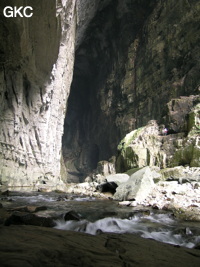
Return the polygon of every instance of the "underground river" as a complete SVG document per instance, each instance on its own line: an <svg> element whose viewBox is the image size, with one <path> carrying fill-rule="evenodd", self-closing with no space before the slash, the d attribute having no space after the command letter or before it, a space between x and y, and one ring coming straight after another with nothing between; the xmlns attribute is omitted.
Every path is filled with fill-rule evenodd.
<svg viewBox="0 0 200 267"><path fill-rule="evenodd" d="M131 207L119 206L117 201L106 199L99 199L75 195L71 195L62 193L43 193L39 192L27 193L11 192L8 197L1 196L1 201L4 207L9 210L23 206L45 206L46 210L37 211L37 216L54 217L58 217L60 218L55 220L56 225L55 228L62 230L68 230L84 232L94 235L104 232L117 233L119 234L128 233L146 238L154 239L162 242L184 247L193 248L200 243L200 224L197 222L185 221L177 220L173 215L173 213L155 210L154 209L140 206L136 207ZM73 211L79 216L79 220L64 220L64 216L68 211Z"/></svg>

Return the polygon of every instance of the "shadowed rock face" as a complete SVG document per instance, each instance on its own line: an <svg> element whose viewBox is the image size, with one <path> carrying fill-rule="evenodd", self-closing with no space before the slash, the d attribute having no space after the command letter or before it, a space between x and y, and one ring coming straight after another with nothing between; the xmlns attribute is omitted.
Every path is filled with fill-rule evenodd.
<svg viewBox="0 0 200 267"><path fill-rule="evenodd" d="M72 86L68 104L67 115L65 121L65 131L63 139L63 154L68 173L68 180L80 181L84 175L96 167L99 160L107 160L116 153L116 149L119 142L127 133L146 124L150 120L154 119L163 124L172 124L174 119L179 125L173 124L174 130L179 131L185 129L178 129L180 123L175 113L173 118L169 112L173 103L172 99L199 94L199 64L197 59L200 52L199 45L199 16L200 4L195 1L156 1L126 1L110 1L108 5L98 11L88 27L83 41L76 52ZM180 107L181 112L184 107Z"/></svg>
<svg viewBox="0 0 200 267"><path fill-rule="evenodd" d="M96 236L89 235L82 233L30 226L17 226L1 227L0 254L1 266L58 266L81 266L85 267L92 266L97 266L101 267L108 266L155 266L181 266L185 267L194 266L199 266L199 260L200 254L199 250L193 250L160 243L153 240L145 239L135 236L127 234L120 235L114 234L103 234Z"/></svg>
<svg viewBox="0 0 200 267"><path fill-rule="evenodd" d="M63 157L69 174L68 180L77 181L81 180L85 173L89 173L97 167L97 162L104 159L108 160L116 151L116 145L123 134L130 129L135 128L134 117L130 118L130 113L133 113L133 104L129 97L129 91L134 90L132 81L128 84L129 88L123 89L123 83L127 83L126 76L134 75L133 67L135 55L135 46L137 46L137 37L147 18L151 12L156 2L153 5L144 1L116 1L111 1L102 9L100 8L89 25L85 34L85 38L76 51L73 78L68 104L67 115L65 121L65 132L63 138ZM131 67L131 72L126 74L126 67Z"/></svg>
<svg viewBox="0 0 200 267"><path fill-rule="evenodd" d="M62 184L60 180L60 170L61 140L66 107L66 102L72 77L74 42L75 37L74 30L75 23L74 12L75 1L59 1L49 0L24 1L17 1L17 5L22 6L31 5L33 8L33 16L30 18L5 18L2 11L5 6L8 5L8 1L0 1L0 14L1 18L0 29L1 40L0 47L0 111L1 115L0 126L0 184L11 186L33 186L43 184L55 187ZM16 5L16 1L9 1L10 6Z"/></svg>
<svg viewBox="0 0 200 267"><path fill-rule="evenodd" d="M0 44L0 184L8 186L30 186L34 187L49 186L55 188L62 185L60 178L60 162L63 153L62 176L68 181L80 181L97 166L98 160L107 160L116 153L118 143L127 133L146 124L151 118L163 123L168 122L168 105L172 98L199 94L199 30L199 16L200 4L196 1L148 1L128 0L124 1L108 0L101 1L77 0L34 0L18 0L18 6L31 5L34 11L33 18L3 18L2 11L9 1L1 0L0 5L0 35L2 39ZM16 5L16 1L10 0L9 5ZM76 50L74 67L74 49L76 45ZM64 135L62 140L64 120L65 120ZM67 100L71 89L68 105ZM68 173L66 178L66 168ZM71 86L72 74L73 81Z"/></svg>

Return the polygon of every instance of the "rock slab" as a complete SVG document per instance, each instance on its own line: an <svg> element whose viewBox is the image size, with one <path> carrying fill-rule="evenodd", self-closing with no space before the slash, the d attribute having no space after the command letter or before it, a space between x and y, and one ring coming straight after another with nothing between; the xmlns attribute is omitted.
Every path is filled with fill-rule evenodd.
<svg viewBox="0 0 200 267"><path fill-rule="evenodd" d="M140 266L143 267L149 266L178 267L176 266L188 267L192 266L195 267L199 266L200 258L200 250L182 248L160 243L153 240L144 239L133 235L127 234L120 235L114 234L102 234L95 236L77 232L65 231L54 229L31 226L13 226L5 227L0 226L1 237L0 242L0 261L2 267L8 266L11 267L21 266L44 267L63 266L102 267Z"/></svg>

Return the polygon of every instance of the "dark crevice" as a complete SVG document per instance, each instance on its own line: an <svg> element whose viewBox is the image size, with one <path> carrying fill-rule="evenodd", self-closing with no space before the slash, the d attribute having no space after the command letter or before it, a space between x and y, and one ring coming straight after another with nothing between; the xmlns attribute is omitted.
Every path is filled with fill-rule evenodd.
<svg viewBox="0 0 200 267"><path fill-rule="evenodd" d="M30 93L31 85L28 79L26 73L23 77L23 85L25 100L27 106L29 106L30 97Z"/></svg>
<svg viewBox="0 0 200 267"><path fill-rule="evenodd" d="M15 97L16 102L18 105L18 100L16 92L14 86L13 81L12 84L12 90Z"/></svg>

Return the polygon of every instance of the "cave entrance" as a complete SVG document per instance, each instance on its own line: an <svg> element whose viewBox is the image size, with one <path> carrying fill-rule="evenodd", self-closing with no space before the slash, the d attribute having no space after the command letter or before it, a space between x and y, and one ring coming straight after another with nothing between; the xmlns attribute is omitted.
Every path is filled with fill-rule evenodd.
<svg viewBox="0 0 200 267"><path fill-rule="evenodd" d="M116 49L116 44L118 23L116 19L116 14L115 12L116 6L113 0L105 9L98 12L88 28L84 41L76 51L73 78L68 102L64 128L64 133L62 142L63 156L64 163L67 171L67 181L74 182L82 182L86 176L90 174L97 166L98 160L107 160L112 156L114 147L116 148L116 137L117 130L111 115L107 116L102 111L102 103L99 92L104 85L108 74L111 72L113 65L114 49ZM116 136L111 136L114 131Z"/></svg>
<svg viewBox="0 0 200 267"><path fill-rule="evenodd" d="M91 81L93 76L95 76L95 71L90 67L92 66L90 62L86 52L82 49L76 52L73 79L71 89L68 101L67 111L65 120L63 142L63 157L65 165L67 170L68 176L68 181L82 182L86 175L96 168L97 163L99 159L99 152L98 145L94 143L91 137L91 133L90 128L91 128L90 119L92 111L90 101L91 103Z"/></svg>
<svg viewBox="0 0 200 267"><path fill-rule="evenodd" d="M73 79L70 94L68 101L67 110L64 128L63 143L62 148L64 161L67 172L67 181L80 182L96 168L99 160L108 160L117 153L117 146L122 137L134 127L130 120L134 118L134 104L127 99L132 89L132 82L127 90L127 95L122 92L122 85L126 72L126 63L129 56L128 51L130 44L132 44L140 31L147 15L150 11L150 4L146 4L146 0L138 1L133 1L127 0L123 1L109 0L104 8L99 8L94 18L88 27L85 36L76 52L75 59Z"/></svg>

